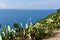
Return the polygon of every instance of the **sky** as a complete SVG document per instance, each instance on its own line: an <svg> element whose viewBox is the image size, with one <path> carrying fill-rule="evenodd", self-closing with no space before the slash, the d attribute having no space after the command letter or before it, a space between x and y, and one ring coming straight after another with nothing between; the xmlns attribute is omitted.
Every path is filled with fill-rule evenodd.
<svg viewBox="0 0 60 40"><path fill-rule="evenodd" d="M56 9L60 8L60 0L0 0L0 9Z"/></svg>

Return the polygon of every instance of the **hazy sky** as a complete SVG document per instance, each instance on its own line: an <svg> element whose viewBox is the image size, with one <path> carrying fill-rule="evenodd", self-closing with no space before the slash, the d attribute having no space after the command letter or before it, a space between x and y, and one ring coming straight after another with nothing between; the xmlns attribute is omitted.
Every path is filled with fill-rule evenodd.
<svg viewBox="0 0 60 40"><path fill-rule="evenodd" d="M55 9L60 8L60 0L0 0L0 9Z"/></svg>

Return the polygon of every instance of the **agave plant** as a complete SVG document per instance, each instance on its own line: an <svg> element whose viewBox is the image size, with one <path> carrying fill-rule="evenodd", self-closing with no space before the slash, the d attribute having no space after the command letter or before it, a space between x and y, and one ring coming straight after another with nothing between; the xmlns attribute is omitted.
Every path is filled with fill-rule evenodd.
<svg viewBox="0 0 60 40"><path fill-rule="evenodd" d="M14 23L14 27L16 28L16 33L17 39L19 36L20 40L23 40L24 38L24 34L23 33L24 31L22 23L21 22L19 26L17 23Z"/></svg>

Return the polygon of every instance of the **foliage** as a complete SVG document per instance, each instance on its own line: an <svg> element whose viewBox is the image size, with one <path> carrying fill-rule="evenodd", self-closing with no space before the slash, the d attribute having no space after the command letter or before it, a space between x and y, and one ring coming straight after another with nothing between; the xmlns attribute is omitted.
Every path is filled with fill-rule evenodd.
<svg viewBox="0 0 60 40"><path fill-rule="evenodd" d="M14 23L14 25L12 25L16 28L20 28L19 27L18 23Z"/></svg>

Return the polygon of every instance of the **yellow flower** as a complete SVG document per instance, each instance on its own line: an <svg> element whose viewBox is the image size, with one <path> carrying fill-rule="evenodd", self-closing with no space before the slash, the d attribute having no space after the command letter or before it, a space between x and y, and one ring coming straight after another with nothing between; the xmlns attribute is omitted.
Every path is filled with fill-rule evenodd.
<svg viewBox="0 0 60 40"><path fill-rule="evenodd" d="M37 23L33 26L37 28L40 27L38 26L42 24L38 23Z"/></svg>
<svg viewBox="0 0 60 40"><path fill-rule="evenodd" d="M54 21L50 18L45 20L47 20L47 23L50 23Z"/></svg>

